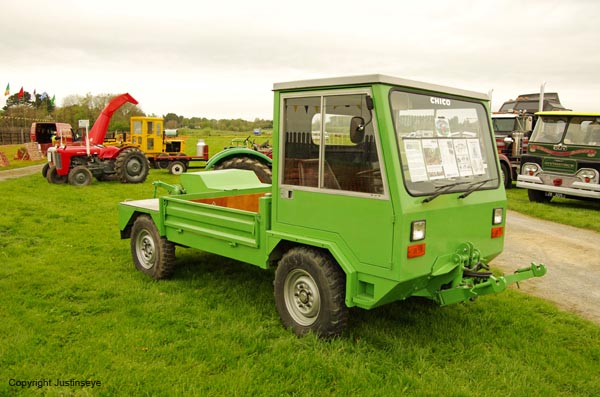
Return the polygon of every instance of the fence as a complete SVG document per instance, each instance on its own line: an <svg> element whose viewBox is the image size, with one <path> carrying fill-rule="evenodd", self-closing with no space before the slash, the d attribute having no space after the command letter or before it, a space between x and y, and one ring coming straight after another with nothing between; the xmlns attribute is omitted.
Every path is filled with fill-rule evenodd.
<svg viewBox="0 0 600 397"><path fill-rule="evenodd" d="M0 145L21 144L27 143L30 139L29 135L30 131L30 127L15 127L7 126L9 127L0 126Z"/></svg>

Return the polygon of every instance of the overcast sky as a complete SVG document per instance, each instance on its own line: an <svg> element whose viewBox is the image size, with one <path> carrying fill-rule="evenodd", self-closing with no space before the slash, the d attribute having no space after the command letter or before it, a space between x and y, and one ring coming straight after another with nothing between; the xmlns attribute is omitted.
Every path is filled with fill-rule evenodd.
<svg viewBox="0 0 600 397"><path fill-rule="evenodd" d="M535 0L422 1L338 0L255 1L113 0L92 1L42 0L0 1L0 89L10 83L11 95L23 86L25 91L54 94L59 105L69 95L99 94L128 92L136 98L144 112L161 116L171 112L187 117L272 119L272 83L315 78L378 73L487 93L493 89L492 109L497 110L503 101L524 93L538 92L543 81L547 92L558 92L563 105L574 110L600 112L600 0L541 1Z"/></svg>

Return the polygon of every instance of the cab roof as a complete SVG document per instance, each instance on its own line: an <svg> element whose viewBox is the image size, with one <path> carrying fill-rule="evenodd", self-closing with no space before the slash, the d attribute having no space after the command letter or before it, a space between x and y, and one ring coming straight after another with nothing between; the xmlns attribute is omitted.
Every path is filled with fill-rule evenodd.
<svg viewBox="0 0 600 397"><path fill-rule="evenodd" d="M565 111L542 111L544 112L539 112L535 113L536 115L541 116L585 116L600 117L600 112L598 113L587 112Z"/></svg>
<svg viewBox="0 0 600 397"><path fill-rule="evenodd" d="M317 79L275 83L273 87L273 91L280 91L315 88L323 88L335 86L367 85L372 84L384 84L403 87L416 88L431 91L485 100L489 100L489 96L483 93L428 83L405 79L379 74L372 74L368 75L363 75L339 77Z"/></svg>

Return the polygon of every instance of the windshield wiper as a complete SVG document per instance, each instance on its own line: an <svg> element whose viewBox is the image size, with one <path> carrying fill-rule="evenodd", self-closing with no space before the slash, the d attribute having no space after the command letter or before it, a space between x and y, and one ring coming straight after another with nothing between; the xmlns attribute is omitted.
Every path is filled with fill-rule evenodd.
<svg viewBox="0 0 600 397"><path fill-rule="evenodd" d="M422 203L426 203L431 201L438 197L442 194L446 192L451 188L459 185L471 183L471 181L464 181L462 182L458 182L445 185L443 185L436 187L435 192L430 196L426 198L422 201Z"/></svg>
<svg viewBox="0 0 600 397"><path fill-rule="evenodd" d="M475 191L488 182L494 181L497 179L495 178L491 178L493 179L489 179L477 182L473 182L473 185L466 191L457 198L461 199L465 198Z"/></svg>

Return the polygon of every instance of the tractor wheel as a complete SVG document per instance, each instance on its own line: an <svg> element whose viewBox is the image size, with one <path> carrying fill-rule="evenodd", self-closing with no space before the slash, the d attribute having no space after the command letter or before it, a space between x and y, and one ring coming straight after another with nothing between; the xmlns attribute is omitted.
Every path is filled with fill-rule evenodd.
<svg viewBox="0 0 600 397"><path fill-rule="evenodd" d="M186 164L180 161L174 161L169 164L169 172L174 175L180 175L186 171L187 169Z"/></svg>
<svg viewBox="0 0 600 397"><path fill-rule="evenodd" d="M322 337L332 337L340 335L346 325L348 317L348 310L345 304L345 274L329 254L310 247L296 247L287 252L280 261L275 274L274 291L276 306L283 324L287 328L291 328L295 334L299 336L304 335L311 331Z"/></svg>
<svg viewBox="0 0 600 397"><path fill-rule="evenodd" d="M127 148L118 155L115 164L115 171L122 183L141 183L145 181L148 175L150 166L149 162L143 152L136 148Z"/></svg>
<svg viewBox="0 0 600 397"><path fill-rule="evenodd" d="M91 184L93 176L90 170L85 166L80 165L75 167L70 170L68 176L68 180L69 184L77 186L87 186Z"/></svg>
<svg viewBox="0 0 600 397"><path fill-rule="evenodd" d="M45 163L43 167L41 172L43 177L46 178L47 178L47 175L50 165L49 163Z"/></svg>
<svg viewBox="0 0 600 397"><path fill-rule="evenodd" d="M151 277L157 280L166 278L172 274L175 264L175 245L159 235L158 231L150 216L142 215L137 218L133 224L131 238L131 249L133 260L137 269Z"/></svg>
<svg viewBox="0 0 600 397"><path fill-rule="evenodd" d="M55 166L50 166L47 171L46 178L49 183L58 184L65 184L67 181L67 177L58 175L57 171Z"/></svg>
<svg viewBox="0 0 600 397"><path fill-rule="evenodd" d="M272 172L270 168L264 163L257 159L249 157L243 156L241 157L235 157L224 161L214 166L215 169L239 169L250 170L254 171L258 178L262 183L272 184Z"/></svg>
<svg viewBox="0 0 600 397"><path fill-rule="evenodd" d="M512 187L512 173L510 168L507 164L503 163L501 163L502 178L504 185L505 189L513 188Z"/></svg>
<svg viewBox="0 0 600 397"><path fill-rule="evenodd" d="M544 191L534 190L528 189L528 197L531 202L546 203L550 202L552 198L552 196L546 196L545 192Z"/></svg>

